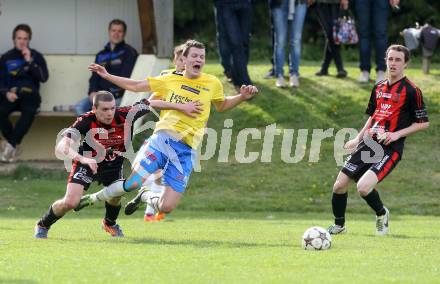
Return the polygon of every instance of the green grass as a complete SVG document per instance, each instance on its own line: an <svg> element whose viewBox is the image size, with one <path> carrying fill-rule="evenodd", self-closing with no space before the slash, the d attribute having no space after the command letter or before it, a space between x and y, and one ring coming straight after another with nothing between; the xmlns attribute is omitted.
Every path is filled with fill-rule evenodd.
<svg viewBox="0 0 440 284"><path fill-rule="evenodd" d="M303 231L313 225L325 226L329 224L329 217L323 214L263 213L249 213L187 212L178 210L161 223L144 224L140 213L134 218L122 217L120 221L127 236L123 239L112 239L99 228L102 208L71 214L54 226L48 240L33 240L31 236L35 218L18 218L13 214L4 214L0 219L0 229L2 233L0 240L0 282L23 283L256 283L353 283L354 278L359 283L433 283L439 281L440 271L438 264L440 260L439 237L437 233L438 221L436 217L404 216L392 215L391 234L386 237L374 237L374 217L370 215L349 215L349 234L334 237L332 248L328 251L315 252L302 250L300 244Z"/></svg>
<svg viewBox="0 0 440 284"><path fill-rule="evenodd" d="M256 63L250 67L251 76L261 91L258 97L227 113L213 113L208 125L221 133L225 119L232 118L234 122L232 141L227 162L218 162L218 155L202 164L202 171L193 173L187 191L175 212L164 222L156 224L144 224L139 213L135 218L122 216L120 222L127 237L119 240L112 239L99 229L103 211L102 205L77 213L69 214L52 228L49 240L32 240L32 227L53 201L64 196L67 172L36 170L22 165L13 174L0 176L0 283L114 283L118 282L189 283L270 283L363 282L427 283L438 282L440 255L438 230L440 210L438 203L440 192L440 149L437 144L440 133L440 73L438 67L428 76L422 74L419 67L408 70L408 75L423 91L431 122L430 129L407 138L403 159L393 173L378 186L385 204L391 211L391 235L383 238L374 237L374 216L352 187L349 194L348 217L349 234L335 237L332 249L326 252L307 252L300 249L300 238L305 229L311 226L328 226L332 220L330 199L332 185L340 168L333 157L333 138L324 139L318 162L309 162L312 130L334 128L334 133L343 128L361 128L366 118L364 112L372 85L360 86L356 81L359 72L355 64L348 65L349 78L340 81L333 77L318 78L313 75L319 67L316 63L305 62L301 70L301 87L297 90L280 90L274 87L274 80L261 79L270 66ZM240 129L253 127L263 131L266 126L274 123L281 129L295 129L294 142L299 129L309 129L304 159L291 165L282 161L280 155L282 136L275 137L271 163L256 162L248 164L239 164L235 158L235 141ZM220 76L225 85L225 92L232 94L232 88L221 75L219 64L209 63L205 71ZM262 153L262 140L249 140L247 150ZM92 185L90 192L98 191L99 185ZM125 196L123 203L132 197Z"/></svg>

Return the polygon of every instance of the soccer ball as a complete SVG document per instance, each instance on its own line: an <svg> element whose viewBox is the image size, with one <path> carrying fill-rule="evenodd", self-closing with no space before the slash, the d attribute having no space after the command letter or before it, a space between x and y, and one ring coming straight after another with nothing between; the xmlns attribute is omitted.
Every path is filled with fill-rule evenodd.
<svg viewBox="0 0 440 284"><path fill-rule="evenodd" d="M308 250L326 250L330 248L331 246L331 236L327 230L321 227L312 227L308 229L307 229L303 235L302 241L302 245L303 249Z"/></svg>

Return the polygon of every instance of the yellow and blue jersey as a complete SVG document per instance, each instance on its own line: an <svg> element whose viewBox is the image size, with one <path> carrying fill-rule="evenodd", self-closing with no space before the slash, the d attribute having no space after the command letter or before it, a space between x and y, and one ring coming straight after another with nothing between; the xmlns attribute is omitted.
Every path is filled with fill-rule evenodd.
<svg viewBox="0 0 440 284"><path fill-rule="evenodd" d="M220 81L214 76L204 73L199 77L195 79L191 79L184 77L182 73L174 72L165 75L156 77L148 77L147 79L150 85L151 91L157 93L153 97L169 102L183 104L193 101L199 101L203 104L201 107L203 111L194 118L190 117L179 111L173 110L161 110L159 122L157 122L155 132L162 130L169 130L174 131L183 136L182 141L195 149L200 143L204 133L204 129L210 116L211 103L224 101L223 87Z"/></svg>

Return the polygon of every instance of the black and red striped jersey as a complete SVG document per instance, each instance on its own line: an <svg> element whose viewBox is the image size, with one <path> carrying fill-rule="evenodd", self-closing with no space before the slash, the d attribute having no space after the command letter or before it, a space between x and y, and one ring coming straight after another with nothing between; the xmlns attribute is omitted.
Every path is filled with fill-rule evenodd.
<svg viewBox="0 0 440 284"><path fill-rule="evenodd" d="M96 157L100 161L122 163L124 158L116 153L119 152L125 153L125 142L131 143L134 121L144 115L150 112L148 100L144 100L132 106L116 108L115 114L111 124L107 125L97 120L95 113L91 112L86 113L78 118L63 134L72 139L78 142L83 136L78 152L82 155L87 151L91 151L92 157Z"/></svg>
<svg viewBox="0 0 440 284"><path fill-rule="evenodd" d="M388 80L382 81L375 85L372 91L366 113L372 117L371 123L368 130L373 133L394 132L408 127L414 123L428 122L428 114L423 100L423 96L421 90L407 78L403 77L402 79L390 85ZM390 144L390 147L397 151L402 152L404 144L405 138L404 137Z"/></svg>

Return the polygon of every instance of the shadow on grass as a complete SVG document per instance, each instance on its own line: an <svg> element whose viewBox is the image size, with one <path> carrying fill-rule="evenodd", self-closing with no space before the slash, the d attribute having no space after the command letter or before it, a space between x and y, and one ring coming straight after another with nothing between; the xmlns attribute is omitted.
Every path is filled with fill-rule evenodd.
<svg viewBox="0 0 440 284"><path fill-rule="evenodd" d="M311 212L303 213L283 211L269 211L265 212L259 211L241 211L189 210L176 210L171 214L167 215L166 220L153 224L157 225L188 220L198 220L229 221L239 220L260 221L266 221L275 224L280 222L297 221L331 222L333 219L331 211L327 212ZM40 210L34 209L19 211L0 211L0 219L9 219L20 220L36 222L47 210L47 207L41 207ZM69 212L58 222L69 222L73 220L101 220L105 212L105 208L94 207L80 212ZM374 222L374 214L353 213L349 213L350 220L361 221L369 221ZM142 214L135 214L131 216L126 216L121 213L118 218L119 222L135 221L143 218ZM13 230L13 227L5 226L0 226L0 230ZM398 221L405 217L393 215L393 220Z"/></svg>
<svg viewBox="0 0 440 284"><path fill-rule="evenodd" d="M351 233L350 231L350 235L354 236L358 236L365 237L382 239L382 238L401 239L409 239L432 240L439 239L439 236L426 236L428 235L420 236L412 236L401 234L397 234L389 233L388 235L384 236L377 236L374 234L369 234L355 233Z"/></svg>
<svg viewBox="0 0 440 284"><path fill-rule="evenodd" d="M143 244L175 246L191 246L199 248L225 247L228 248L244 248L248 247L251 248L255 247L268 248L274 248L278 247L282 248L287 247L292 247L291 243L259 243L238 241L204 240L170 240L153 238L143 237L140 238L136 237L126 237L122 239L94 240L87 238L80 239L74 241L78 241L86 243L111 243L120 242L134 244ZM57 238L53 240L70 241L67 239L61 239Z"/></svg>
<svg viewBox="0 0 440 284"><path fill-rule="evenodd" d="M368 94L370 94L372 90L372 89L375 85L375 82L370 80L370 82L368 83L359 83L357 79L351 77L347 77L341 80L346 80L354 84L359 88L364 90L368 92Z"/></svg>

